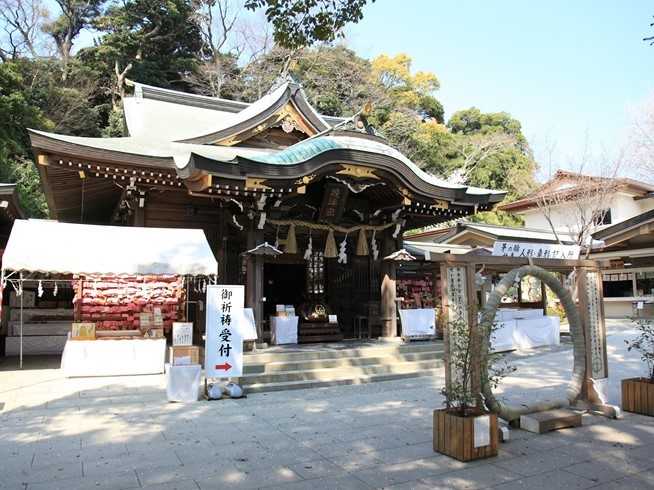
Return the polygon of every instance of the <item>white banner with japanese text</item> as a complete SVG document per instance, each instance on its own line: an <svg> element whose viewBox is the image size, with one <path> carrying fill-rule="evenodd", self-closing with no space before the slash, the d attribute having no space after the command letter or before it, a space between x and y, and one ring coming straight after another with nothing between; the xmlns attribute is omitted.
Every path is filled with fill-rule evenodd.
<svg viewBox="0 0 654 490"><path fill-rule="evenodd" d="M524 257L536 259L562 259L575 260L579 258L581 248L577 245L565 245L554 243L510 242L512 241L494 241L492 256L519 257Z"/></svg>
<svg viewBox="0 0 654 490"><path fill-rule="evenodd" d="M243 329L245 318L243 311L244 307L244 285L208 285L206 295L206 329L205 352L205 374L207 378L219 378L238 377L242 375L243 367Z"/></svg>

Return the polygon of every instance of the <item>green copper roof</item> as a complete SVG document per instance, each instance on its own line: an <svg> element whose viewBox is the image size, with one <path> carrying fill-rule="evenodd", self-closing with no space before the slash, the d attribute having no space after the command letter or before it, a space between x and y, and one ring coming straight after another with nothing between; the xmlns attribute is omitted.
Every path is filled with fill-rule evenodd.
<svg viewBox="0 0 654 490"><path fill-rule="evenodd" d="M280 165L292 165L307 161L319 154L330 150L342 148L344 147L333 139L328 137L319 137L300 142L279 152L253 156L249 156L248 159L261 163Z"/></svg>

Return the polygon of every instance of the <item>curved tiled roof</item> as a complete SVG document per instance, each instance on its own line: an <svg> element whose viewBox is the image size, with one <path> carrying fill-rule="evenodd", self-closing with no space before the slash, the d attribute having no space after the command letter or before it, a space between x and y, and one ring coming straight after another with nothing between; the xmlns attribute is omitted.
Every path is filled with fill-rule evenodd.
<svg viewBox="0 0 654 490"><path fill-rule="evenodd" d="M251 104L157 88L134 83L135 93L133 97L126 97L124 101L124 109L127 126L131 136L192 143L211 144L231 137L240 132L254 128L264 122L286 104L291 103L317 132L330 128L334 121L329 122L309 104L303 91L299 85L293 82L285 82L257 101Z"/></svg>

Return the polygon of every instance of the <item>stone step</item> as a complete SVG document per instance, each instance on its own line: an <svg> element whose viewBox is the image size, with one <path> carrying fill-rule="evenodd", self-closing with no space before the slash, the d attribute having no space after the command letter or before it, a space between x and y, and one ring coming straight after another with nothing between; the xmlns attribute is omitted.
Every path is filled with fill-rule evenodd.
<svg viewBox="0 0 654 490"><path fill-rule="evenodd" d="M439 373L440 369L429 369L416 372L401 373L361 375L361 376L327 380L314 380L308 381L304 380L298 381L267 383L255 383L246 386L246 393L255 393L304 389L323 388L333 386L363 384L375 382L386 381L436 375Z"/></svg>
<svg viewBox="0 0 654 490"><path fill-rule="evenodd" d="M244 367L244 374L259 374L289 371L340 368L376 365L391 365L400 362L410 362L439 359L442 359L442 350L400 353L394 353L373 357L364 356L344 357L295 361L279 361L257 364L246 364Z"/></svg>
<svg viewBox="0 0 654 490"><path fill-rule="evenodd" d="M298 337L298 343L303 344L319 343L328 342L337 342L343 340L343 335L340 333L328 333L304 334L300 334Z"/></svg>
<svg viewBox="0 0 654 490"><path fill-rule="evenodd" d="M271 362L295 362L322 359L331 359L361 357L383 357L388 355L424 352L443 352L443 345L441 341L415 342L406 344L398 343L386 344L375 341L363 344L356 344L352 347L348 347L348 343L324 344L315 347L309 346L283 346L270 348L263 352L245 353L244 358L244 365L259 364Z"/></svg>
<svg viewBox="0 0 654 490"><path fill-rule="evenodd" d="M580 412L575 411L568 409L554 409L552 410L542 411L520 416L520 428L527 431L541 434L547 432L560 429L572 427L580 427L582 424L582 416Z"/></svg>
<svg viewBox="0 0 654 490"><path fill-rule="evenodd" d="M423 371L437 369L443 365L442 358L429 360L410 362L400 362L388 365L353 366L336 368L290 371L284 371L267 374L250 374L240 377L238 382L245 387L262 384L291 382L292 381L328 381L352 379L356 379L374 375L385 375L419 373Z"/></svg>

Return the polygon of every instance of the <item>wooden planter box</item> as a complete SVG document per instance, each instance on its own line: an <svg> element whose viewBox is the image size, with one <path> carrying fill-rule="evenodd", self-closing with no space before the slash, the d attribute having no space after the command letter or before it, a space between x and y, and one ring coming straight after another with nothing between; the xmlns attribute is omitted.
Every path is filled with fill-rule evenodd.
<svg viewBox="0 0 654 490"><path fill-rule="evenodd" d="M647 378L632 378L630 379L623 379L621 383L622 401L622 409L626 411L650 416L654 416L654 383L650 383Z"/></svg>
<svg viewBox="0 0 654 490"><path fill-rule="evenodd" d="M433 412L434 421L433 446L435 451L449 456L461 461L468 461L496 456L498 452L498 426L497 415L492 413L472 415L465 417L449 412L445 409L438 409ZM478 431L484 431L477 434L480 443L485 442L489 443L475 448L475 427Z"/></svg>

